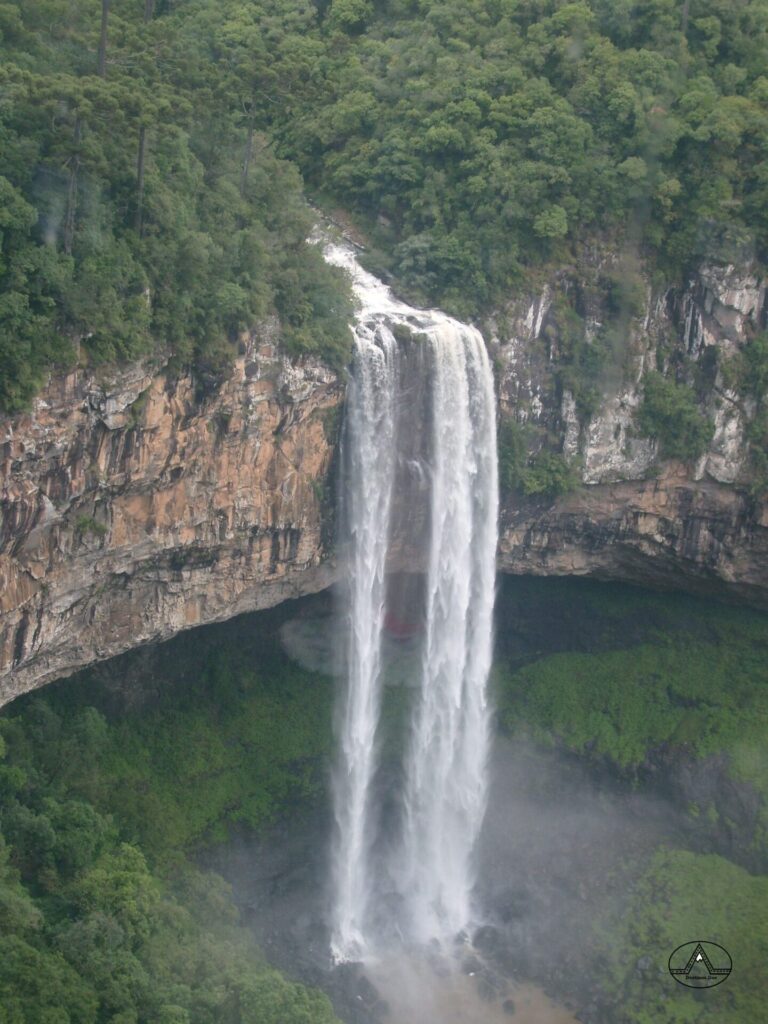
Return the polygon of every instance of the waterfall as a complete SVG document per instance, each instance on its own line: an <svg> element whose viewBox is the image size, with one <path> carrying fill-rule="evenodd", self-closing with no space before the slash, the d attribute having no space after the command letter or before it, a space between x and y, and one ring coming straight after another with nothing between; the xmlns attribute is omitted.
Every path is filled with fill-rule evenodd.
<svg viewBox="0 0 768 1024"><path fill-rule="evenodd" d="M394 298L388 288L360 268L349 249L329 245L325 257L350 270L360 307L354 324L355 354L344 433L344 501L347 578L346 687L338 718L339 756L334 778L335 815L333 953L337 960L360 958L375 951L381 940L383 908L374 906L383 886L372 849L378 826L373 792L379 756L377 734L381 705L387 581L397 544L401 571L423 573L421 651L416 663L410 729L402 767L400 829L390 848L387 876L397 898L389 927L409 943L448 942L472 920L473 851L485 811L490 717L486 688L491 659L498 497L494 391L490 364L480 333L436 310L417 310ZM427 481L423 527L405 540L395 537L407 519L393 507L411 500L403 466L417 482ZM410 358L403 350L401 327L412 337Z"/></svg>
<svg viewBox="0 0 768 1024"><path fill-rule="evenodd" d="M486 683L490 667L497 531L497 468L493 380L483 342L477 331L457 324L443 324L430 335L434 364L431 523L427 576L427 615L420 688L406 766L405 821L402 849L403 892L413 940L423 942L458 933L470 920L471 856L485 810L489 720Z"/></svg>
<svg viewBox="0 0 768 1024"><path fill-rule="evenodd" d="M360 323L355 336L355 370L349 390L343 447L346 486L342 511L350 548L347 582L349 618L345 668L347 687L339 731L340 757L334 780L335 811L339 837L334 853L336 925L332 941L332 954L339 960L362 955L366 949L366 921L369 890L369 795L376 762L376 732L379 710L381 632L385 597L385 570L395 455L394 416L396 346L394 337L384 324L372 328Z"/></svg>

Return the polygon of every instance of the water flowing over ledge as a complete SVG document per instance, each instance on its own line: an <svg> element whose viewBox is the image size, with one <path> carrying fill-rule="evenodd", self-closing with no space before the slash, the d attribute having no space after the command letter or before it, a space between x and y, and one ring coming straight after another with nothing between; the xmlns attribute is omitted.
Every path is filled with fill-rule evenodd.
<svg viewBox="0 0 768 1024"><path fill-rule="evenodd" d="M339 754L334 781L337 833L334 858L333 956L340 961L373 955L393 940L408 943L450 942L472 917L473 852L486 804L489 719L486 684L490 667L498 502L495 408L492 372L480 332L436 310L417 310L396 299L385 285L359 267L350 248L328 246L327 259L350 270L360 307L354 326L355 355L344 436L343 532L347 554L346 588L347 638L345 657L346 688L338 718ZM380 759L378 736L382 681L382 639L384 632L419 646L408 744L404 755L396 821L384 820L374 785ZM416 514L413 542L423 544L424 581L395 584L385 576L394 516L407 517L423 504L422 526Z"/></svg>

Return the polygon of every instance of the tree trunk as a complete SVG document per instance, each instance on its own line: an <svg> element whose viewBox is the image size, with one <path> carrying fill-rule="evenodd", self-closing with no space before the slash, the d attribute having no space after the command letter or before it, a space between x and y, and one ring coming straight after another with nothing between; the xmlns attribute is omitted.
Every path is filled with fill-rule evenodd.
<svg viewBox="0 0 768 1024"><path fill-rule="evenodd" d="M155 0L145 0L144 17L144 22L146 23L152 20L154 14Z"/></svg>
<svg viewBox="0 0 768 1024"><path fill-rule="evenodd" d="M244 197L247 184L250 163L252 158L254 135L254 131L253 118L251 118L248 128L248 132L243 162L240 186L240 194Z"/></svg>
<svg viewBox="0 0 768 1024"><path fill-rule="evenodd" d="M73 137L75 151L71 161L67 195L67 199L63 230L63 247L66 254L71 255L73 247L75 230L78 193L78 177L80 158L78 150L81 139L81 122L78 114L75 118Z"/></svg>
<svg viewBox="0 0 768 1024"><path fill-rule="evenodd" d="M690 0L684 0L682 9L681 30L684 37L687 37L689 14Z"/></svg>
<svg viewBox="0 0 768 1024"><path fill-rule="evenodd" d="M135 217L135 230L140 238L143 232L143 202L145 171L146 149L146 139L147 135L146 128L142 126L139 133L139 142L137 162L137 201Z"/></svg>
<svg viewBox="0 0 768 1024"><path fill-rule="evenodd" d="M98 63L97 68L99 77L106 77L106 61L107 35L110 4L111 0L102 0L102 6L101 29L98 53Z"/></svg>

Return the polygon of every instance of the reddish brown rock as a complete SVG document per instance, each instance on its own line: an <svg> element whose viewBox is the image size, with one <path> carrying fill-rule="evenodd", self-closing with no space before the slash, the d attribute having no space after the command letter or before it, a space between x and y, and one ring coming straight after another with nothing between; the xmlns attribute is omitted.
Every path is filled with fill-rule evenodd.
<svg viewBox="0 0 768 1024"><path fill-rule="evenodd" d="M0 422L0 703L92 662L190 628L321 589L333 581L331 472L344 385L336 375L312 359L294 364L274 352L274 325L244 342L229 380L207 396L190 376L173 379L161 365L133 365L109 376L80 371L50 381L29 414ZM496 363L501 414L531 428L532 455L545 437L578 470L582 486L556 502L508 497L502 510L499 568L507 573L586 574L656 586L684 588L768 606L768 505L751 497L744 427L755 409L729 392L719 366L768 323L765 282L750 268L704 268L682 289L655 290L646 282L644 307L624 323L624 373L601 384L601 401L587 420L580 418L574 397L552 372L559 339L551 304L557 287L569 295L591 268L596 281L617 256L586 252L578 270L559 273L534 296L519 295L496 323L486 325ZM715 428L708 450L695 466L660 465L656 442L636 435L635 422L645 369L658 365L661 351L670 367L686 361L711 368L705 408ZM424 514L397 505L392 569L418 571ZM589 336L597 336L604 313L597 289L583 286L583 313Z"/></svg>
<svg viewBox="0 0 768 1024"><path fill-rule="evenodd" d="M199 624L220 620L327 586L333 575L323 532L324 490L335 448L335 426L343 389L336 375L311 359L293 365L267 345L248 339L230 377L212 397L200 399L191 376L173 380L163 368L137 364L102 380L83 370L53 380L36 401L32 413L0 422L0 703L88 663Z"/></svg>

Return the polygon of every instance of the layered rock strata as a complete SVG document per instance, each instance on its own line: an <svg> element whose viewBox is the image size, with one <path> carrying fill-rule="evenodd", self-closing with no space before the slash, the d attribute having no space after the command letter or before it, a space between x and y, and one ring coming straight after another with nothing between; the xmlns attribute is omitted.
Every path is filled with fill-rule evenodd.
<svg viewBox="0 0 768 1024"><path fill-rule="evenodd" d="M133 365L103 379L83 369L52 380L27 415L0 422L0 703L92 661L105 659L138 644L164 639L184 629L264 607L327 586L333 572L327 556L328 477L334 455L343 388L336 374L310 359L293 365L267 341L244 340L229 379L210 397L201 396L192 377L173 378L163 366Z"/></svg>
<svg viewBox="0 0 768 1024"><path fill-rule="evenodd" d="M768 496L753 487L747 435L756 402L732 389L726 366L766 325L766 283L754 266L706 265L682 287L657 290L616 251L586 250L577 270L558 271L533 294L519 296L489 327L498 369L500 414L523 429L532 459L543 445L556 451L570 464L582 485L555 501L508 495L503 512L499 566L507 572L545 574L590 574L656 586L679 587L768 605ZM714 426L707 451L692 465L662 461L656 440L639 435L636 413L642 401L644 375L655 368L672 377L697 378L702 410ZM608 354L598 379L590 381L599 397L592 410L581 410L567 373L558 372L569 329L564 310L578 313L587 346L602 343ZM610 309L608 282L625 284L629 279L638 291L632 303Z"/></svg>

